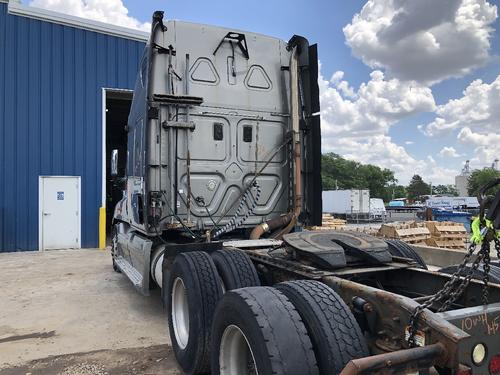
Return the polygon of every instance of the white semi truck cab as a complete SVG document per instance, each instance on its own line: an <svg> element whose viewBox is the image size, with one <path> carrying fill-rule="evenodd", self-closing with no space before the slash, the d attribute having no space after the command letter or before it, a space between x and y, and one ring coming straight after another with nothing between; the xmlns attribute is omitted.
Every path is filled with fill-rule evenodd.
<svg viewBox="0 0 500 375"><path fill-rule="evenodd" d="M500 269L486 256L485 247L471 247L462 264L449 273L430 271L414 248L398 240L384 240L361 233L345 231L306 231L307 226L321 225L321 147L317 48L301 36L293 36L288 42L254 33L177 21L163 21L163 12L154 12L151 35L141 60L127 127L128 139L126 190L123 198L116 206L113 221L112 259L115 271L124 273L141 293L148 294L151 288L161 287L174 355L185 374L261 375L408 374L500 374L500 278ZM484 227L490 239L493 227ZM500 239L494 238L500 256Z"/></svg>
<svg viewBox="0 0 500 375"><path fill-rule="evenodd" d="M277 220L282 229L302 224L319 225L321 221L320 139L317 50L301 37L295 36L288 42L259 34L179 21L163 22L162 13L158 12L154 15L151 36L142 56L127 127L128 139L126 195L117 206L114 214L116 253L115 261L144 293L148 290L149 263L165 242L211 241L220 239L249 238L251 230L268 221Z"/></svg>

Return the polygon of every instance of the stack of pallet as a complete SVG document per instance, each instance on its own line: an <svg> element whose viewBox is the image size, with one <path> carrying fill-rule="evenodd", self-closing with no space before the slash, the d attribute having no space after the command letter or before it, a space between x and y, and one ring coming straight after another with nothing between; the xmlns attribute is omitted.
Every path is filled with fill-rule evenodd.
<svg viewBox="0 0 500 375"><path fill-rule="evenodd" d="M322 219L322 226L314 226L306 229L313 230L343 230L346 225L346 220L335 218L332 216L328 214L323 214Z"/></svg>
<svg viewBox="0 0 500 375"><path fill-rule="evenodd" d="M419 223L412 221L410 222L399 222L384 224L381 227L378 232L378 236L386 238L399 239L407 243L412 244L426 244L426 241L431 237L430 230L426 227L424 223Z"/></svg>
<svg viewBox="0 0 500 375"><path fill-rule="evenodd" d="M425 224L431 233L431 237L426 242L428 246L452 249L463 249L465 246L465 242L468 236L465 228L463 224L454 222L446 222L426 221Z"/></svg>
<svg viewBox="0 0 500 375"><path fill-rule="evenodd" d="M352 227L346 226L348 227L343 228L343 230L359 232L374 236L378 236L379 226L380 225L376 225L374 226L366 226L356 227Z"/></svg>

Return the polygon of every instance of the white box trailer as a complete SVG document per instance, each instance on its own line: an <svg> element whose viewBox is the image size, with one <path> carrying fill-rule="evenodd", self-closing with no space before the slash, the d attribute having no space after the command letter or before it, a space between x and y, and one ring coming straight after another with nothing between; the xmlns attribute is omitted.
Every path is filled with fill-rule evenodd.
<svg viewBox="0 0 500 375"><path fill-rule="evenodd" d="M373 219L381 219L383 220L386 215L386 210L383 199L378 198L370 198L370 218Z"/></svg>
<svg viewBox="0 0 500 375"><path fill-rule="evenodd" d="M445 197L430 197L426 202L426 207L437 208L449 209L460 208L479 208L479 203L476 197L449 197L443 196Z"/></svg>
<svg viewBox="0 0 500 375"><path fill-rule="evenodd" d="M370 208L370 194L369 190L353 189L347 190L339 190L323 191L322 195L323 205L323 212L339 215L346 215L361 214L359 215L369 214Z"/></svg>

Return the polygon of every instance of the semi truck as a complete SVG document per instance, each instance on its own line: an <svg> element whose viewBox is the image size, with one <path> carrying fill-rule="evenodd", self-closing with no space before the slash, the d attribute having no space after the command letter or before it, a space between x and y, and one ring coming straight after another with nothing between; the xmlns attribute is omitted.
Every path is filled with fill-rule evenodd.
<svg viewBox="0 0 500 375"><path fill-rule="evenodd" d="M114 270L125 274L138 291L148 296L152 288L161 288L172 347L179 365L186 374L343 374L500 374L500 286L473 279L468 270L487 264L484 251L476 253L474 247L453 275L429 270L413 248L399 241L383 240L357 232L307 231L306 226L321 225L320 131L317 46L296 35L288 41L249 32L178 21L164 21L162 11L153 14L151 34L141 61L128 122L127 171L124 196L114 210L111 254Z"/></svg>

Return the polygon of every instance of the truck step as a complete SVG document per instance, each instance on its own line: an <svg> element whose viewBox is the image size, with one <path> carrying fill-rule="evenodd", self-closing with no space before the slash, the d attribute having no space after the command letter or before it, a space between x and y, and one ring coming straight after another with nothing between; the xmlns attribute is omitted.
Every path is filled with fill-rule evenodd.
<svg viewBox="0 0 500 375"><path fill-rule="evenodd" d="M131 281L135 287L140 288L141 288L143 280L143 278L141 274L126 260L121 256L120 256L115 259L115 262L118 267Z"/></svg>

